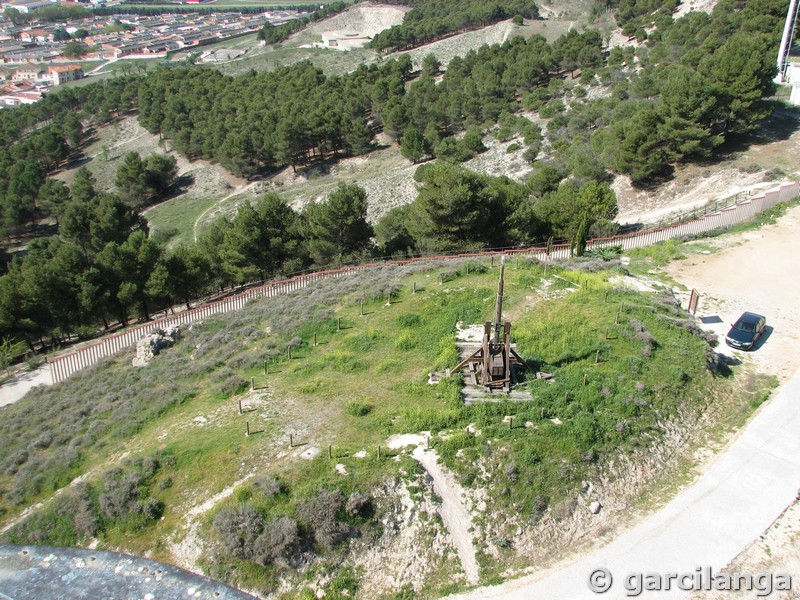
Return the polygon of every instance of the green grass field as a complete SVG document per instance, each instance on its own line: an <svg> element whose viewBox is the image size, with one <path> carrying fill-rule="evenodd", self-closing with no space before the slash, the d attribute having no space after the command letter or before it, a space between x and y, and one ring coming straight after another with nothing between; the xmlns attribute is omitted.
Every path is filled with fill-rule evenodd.
<svg viewBox="0 0 800 600"><path fill-rule="evenodd" d="M493 314L497 269L472 261L469 276L465 262L438 267L389 268L340 280L329 280L290 296L254 302L241 312L213 318L187 332L183 340L141 370L130 367L130 352L53 388L40 389L4 411L3 430L7 442L0 451L1 508L6 520L33 502L44 500L79 474L88 474L89 498L102 496L101 474L116 464L137 471L136 457L156 457L160 466L141 481L140 496L164 508L162 519L101 518L101 547L119 547L169 560L166 540L181 536L188 510L252 474L277 476L287 491L274 501L265 502L248 482L220 506L254 506L266 515L295 517L299 506L320 488L368 494L388 478L414 479L419 471L406 455L396 462L385 449L380 459L376 451L391 434L432 431L440 458L466 488L486 488L492 517L536 514L560 506L584 480L599 476L610 458L658 443L662 423L681 414L699 414L713 398L727 398L728 380L713 377L705 368L706 343L681 325L684 313L665 296L624 291L607 283L617 268L594 273L551 268L547 277L539 264L511 261L507 267L505 313L514 322L512 334L523 357L554 376L554 383L530 380L531 402L463 405L457 377L431 387L427 373L456 363L454 322L481 323ZM74 544L88 542L70 520L74 511L47 509L26 525L10 530L7 541ZM240 560L204 558L210 574L266 593L280 576L296 576ZM512 547L501 549L500 559L482 556L483 571L489 579L519 561ZM436 596L452 582L453 566L442 563L424 595ZM213 510L201 520L200 536L214 544ZM341 561L340 550L317 550L322 561ZM321 454L311 461L298 460L299 453L315 446ZM29 415L33 407L47 407L33 423ZM483 432L479 437L465 432L469 423ZM348 470L346 479L333 468L338 462ZM367 535L373 521L356 522ZM510 414L517 425L511 430L503 419ZM394 290L391 305L386 305L386 290ZM299 446L289 449L289 434ZM492 535L514 536L504 529Z"/></svg>
<svg viewBox="0 0 800 600"><path fill-rule="evenodd" d="M159 239L169 239L171 243L178 243L193 244L195 232L194 224L198 217L217 203L219 199L212 197L188 197L183 196L161 203L149 209L145 214L150 226L151 235Z"/></svg>

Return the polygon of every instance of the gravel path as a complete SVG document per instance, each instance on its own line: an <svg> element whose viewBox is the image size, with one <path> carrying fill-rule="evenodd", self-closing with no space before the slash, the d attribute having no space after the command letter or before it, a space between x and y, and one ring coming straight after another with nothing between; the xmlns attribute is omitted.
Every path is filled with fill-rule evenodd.
<svg viewBox="0 0 800 600"><path fill-rule="evenodd" d="M406 434L393 436L387 440L388 449L396 449L415 445L412 455L431 477L435 494L441 498L441 504L438 511L455 547L468 582L477 583L479 579L479 571L473 539L473 525L471 517L462 502L463 490L451 473L440 465L435 451L426 449L430 433L425 431L421 434Z"/></svg>
<svg viewBox="0 0 800 600"><path fill-rule="evenodd" d="M432 478L434 491L442 500L439 513L445 526L450 534L459 557L468 582L477 583L479 579L479 568L476 558L476 554L471 531L473 527L472 520L461 499L463 491L452 475L439 465L436 453L432 450L427 450L420 444L411 455L416 459Z"/></svg>

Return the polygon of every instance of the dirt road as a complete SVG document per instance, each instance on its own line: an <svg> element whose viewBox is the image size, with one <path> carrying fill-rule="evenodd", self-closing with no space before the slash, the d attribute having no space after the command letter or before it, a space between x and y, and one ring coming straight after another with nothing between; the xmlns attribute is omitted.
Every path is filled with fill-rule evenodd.
<svg viewBox="0 0 800 600"><path fill-rule="evenodd" d="M774 373L785 383L800 367L800 261L800 207L794 207L774 225L768 225L757 230L711 240L710 244L719 250L713 253L693 255L687 259L671 263L665 270L677 281L700 292L701 298L697 315L705 322L705 327L717 333L722 341L732 322L744 311L756 312L767 317L768 334L755 352L743 352L730 349L722 342L718 350L747 363L753 363L761 372Z"/></svg>

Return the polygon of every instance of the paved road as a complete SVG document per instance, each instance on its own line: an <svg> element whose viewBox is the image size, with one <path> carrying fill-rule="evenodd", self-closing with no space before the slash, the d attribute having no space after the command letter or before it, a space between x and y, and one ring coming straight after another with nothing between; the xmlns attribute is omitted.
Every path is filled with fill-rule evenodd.
<svg viewBox="0 0 800 600"><path fill-rule="evenodd" d="M608 599L629 597L625 584L629 573L694 573L697 567L710 567L716 572L726 565L765 530L795 499L800 488L800 370L763 408L725 454L720 457L700 479L657 513L604 547L568 566L538 580L532 576L491 588L485 588L456 597L473 599L534 600ZM598 567L608 568L613 577L613 585L607 593L600 595L590 592L586 583L591 572ZM684 597L688 594L674 589L670 592L643 592L638 598L665 598ZM800 573L794 573L793 589L800 590Z"/></svg>
<svg viewBox="0 0 800 600"><path fill-rule="evenodd" d="M51 385L50 365L46 364L33 371L26 371L22 372L6 383L0 386L0 407L16 402L24 396L29 390L38 385Z"/></svg>

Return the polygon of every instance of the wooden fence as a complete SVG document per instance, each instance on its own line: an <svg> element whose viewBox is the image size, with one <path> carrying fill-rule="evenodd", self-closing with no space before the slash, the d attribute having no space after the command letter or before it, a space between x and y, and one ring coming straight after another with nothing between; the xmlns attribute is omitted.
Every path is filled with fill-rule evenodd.
<svg viewBox="0 0 800 600"><path fill-rule="evenodd" d="M296 276L290 279L264 284L198 307L144 323L106 337L96 342L49 359L52 383L62 382L76 372L122 350L134 347L137 341L152 331L200 321L214 315L239 310L252 299L277 296L303 288L318 280L341 277L364 270L388 265L400 265L423 261L489 256L496 254L511 254L531 256L543 260L565 259L570 257L571 250L569 244L554 244L548 249L545 245L519 249L421 257L360 265ZM655 228L628 234L590 240L586 249L600 249L605 247L620 246L625 250L652 245L666 240L696 235L746 222L761 212L800 195L800 182L791 182L757 196L751 197L699 217L667 227Z"/></svg>

